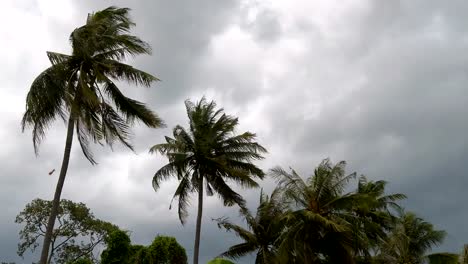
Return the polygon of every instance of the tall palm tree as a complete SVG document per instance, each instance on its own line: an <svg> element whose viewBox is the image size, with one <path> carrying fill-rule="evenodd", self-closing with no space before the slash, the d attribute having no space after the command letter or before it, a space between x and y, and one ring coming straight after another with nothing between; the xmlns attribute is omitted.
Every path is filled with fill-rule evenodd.
<svg viewBox="0 0 468 264"><path fill-rule="evenodd" d="M282 242L279 247L278 262L283 263L353 263L352 248L352 230L349 219L353 219L352 208L359 201L357 195L344 192L349 181L355 178L355 173L345 174L345 164L344 160L333 166L329 159L324 159L315 170L313 175L305 181L293 170L289 173L279 167L271 170L272 175L278 179L278 186L282 191L286 200L290 202L293 210L285 216L286 220L286 231L281 238Z"/></svg>
<svg viewBox="0 0 468 264"><path fill-rule="evenodd" d="M96 164L89 146L90 141L95 143L112 145L116 141L120 142L127 147L133 149L129 140L131 124L136 120L140 121L149 127L156 128L163 125L162 120L142 103L127 97L120 91L115 81L126 81L139 85L148 86L158 79L151 75L122 62L129 56L135 56L141 54L150 54L150 46L139 38L130 34L130 29L135 25L128 16L129 8L110 7L101 11L88 15L85 25L74 30L70 36L72 55L67 55L54 52L46 52L52 65L36 77L31 86L26 99L26 111L22 120L23 131L28 126L32 127L34 149L37 155L39 144L46 134L46 130L53 121L58 118L68 121L65 147L62 164L54 196L53 204L42 249L40 263L45 264L50 246L52 232L56 217L61 194L69 162L74 133L76 131L77 138L84 155L92 164Z"/></svg>
<svg viewBox="0 0 468 264"><path fill-rule="evenodd" d="M228 250L221 254L221 256L235 259L252 252L257 252L255 264L270 264L275 262L277 247L277 242L284 229L284 226L282 221L283 215L287 209L286 204L282 202L279 189L275 189L270 197L261 192L259 205L254 216L247 208L241 208L240 213L245 220L248 226L248 230L231 222L226 218L215 219L218 223L218 227L226 229L228 231L233 231L239 237L245 241L241 243L230 247Z"/></svg>
<svg viewBox="0 0 468 264"><path fill-rule="evenodd" d="M208 195L218 194L226 206L237 204L241 206L245 204L243 198L230 187L227 181L232 181L249 188L258 187L255 177L262 179L264 175L263 171L253 164L252 161L262 159L262 153L266 153L266 149L254 141L256 136L252 133L246 132L238 135L234 135L234 130L238 124L238 119L232 116L224 114L222 109L217 110L215 102L207 102L205 97L195 104L189 101L185 102L190 125L188 130L178 125L173 130L173 138L166 137L166 143L156 145L149 149L151 153L158 152L168 158L169 162L155 173L153 180L153 187L157 191L162 181L174 176L180 181L173 198L178 198L178 211L180 220L184 225L187 215L187 210L190 192L198 192L198 206L193 263L198 264L203 202L203 196L204 184Z"/></svg>
<svg viewBox="0 0 468 264"><path fill-rule="evenodd" d="M379 254L375 258L381 263L387 263L416 264L423 263L423 261L426 257L426 252L430 250L433 246L439 245L443 240L446 234L444 231L434 229L433 225L425 221L421 218L410 212L401 212L400 218L389 237L387 241L383 244Z"/></svg>

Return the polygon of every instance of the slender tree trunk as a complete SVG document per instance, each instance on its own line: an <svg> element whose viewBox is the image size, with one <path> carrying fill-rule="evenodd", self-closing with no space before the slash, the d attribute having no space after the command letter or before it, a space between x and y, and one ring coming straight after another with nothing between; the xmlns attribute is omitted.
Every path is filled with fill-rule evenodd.
<svg viewBox="0 0 468 264"><path fill-rule="evenodd" d="M60 199L66 175L69 163L70 156L73 138L74 126L74 122L73 115L71 112L68 122L67 134L64 152L62 164L56 188L52 205L52 209L48 221L41 254L40 264L47 264L49 250L52 239L52 234L59 207Z"/></svg>
<svg viewBox="0 0 468 264"><path fill-rule="evenodd" d="M54 253L55 239L52 239L51 243L51 247L49 248L51 248L48 258L47 264L51 264L51 261Z"/></svg>
<svg viewBox="0 0 468 264"><path fill-rule="evenodd" d="M198 209L196 227L195 241L194 248L193 264L198 264L199 254L200 239L201 229L202 216L203 204L203 177L200 177L199 181L198 198Z"/></svg>

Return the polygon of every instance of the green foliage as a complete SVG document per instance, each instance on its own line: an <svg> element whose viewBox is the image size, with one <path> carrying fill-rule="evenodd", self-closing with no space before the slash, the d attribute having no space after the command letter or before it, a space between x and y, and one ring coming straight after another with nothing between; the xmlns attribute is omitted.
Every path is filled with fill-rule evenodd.
<svg viewBox="0 0 468 264"><path fill-rule="evenodd" d="M81 258L77 260L72 262L68 262L67 264L94 264L94 263L91 259L87 258Z"/></svg>
<svg viewBox="0 0 468 264"><path fill-rule="evenodd" d="M177 243L176 239L172 237L162 236L157 236L154 240L152 244L147 247L140 245L132 245L128 235L125 231L118 230L110 234L106 240L107 248L101 253L101 264L121 263L126 264L187 264L187 258L185 249Z"/></svg>
<svg viewBox="0 0 468 264"><path fill-rule="evenodd" d="M240 214L244 219L249 229L247 230L238 225L233 224L226 218L215 219L218 223L218 227L223 228L234 233L244 241L242 243L232 246L225 252L220 255L223 256L236 259L236 258L244 256L249 253L257 252L256 263L261 263L265 264L272 263L276 257L277 242L284 230L283 215L286 211L286 205L281 199L278 188L269 197L261 192L259 205L255 216L246 208L240 208Z"/></svg>
<svg viewBox="0 0 468 264"><path fill-rule="evenodd" d="M110 264L125 263L129 263L131 255L131 246L130 239L128 235L125 231L120 230L116 230L111 233L105 240L107 247L101 254L101 264Z"/></svg>
<svg viewBox="0 0 468 264"><path fill-rule="evenodd" d="M175 264L187 264L187 258L186 253L184 248L178 244L175 238L166 236L157 236L152 243L148 248L149 253L155 261L154 263Z"/></svg>
<svg viewBox="0 0 468 264"><path fill-rule="evenodd" d="M399 209L397 202L406 197L401 194L385 195L385 181L368 181L364 176L360 177L356 190L352 192L345 192L345 189L350 189L349 183L356 177L356 173L346 174L344 161L334 165L327 158L315 169L313 175L305 180L294 171L288 172L279 167L272 169L271 174L278 180L278 185L269 198L261 193L260 204L254 217L247 209L242 208L241 213L247 224L248 230L234 224L223 218L217 220L219 226L233 232L242 239L243 243L231 247L220 255L235 259L251 252L257 253L256 263L373 263L372 254L382 242L386 240L389 232L393 229L397 218L391 213Z"/></svg>
<svg viewBox="0 0 468 264"><path fill-rule="evenodd" d="M49 256L55 263L65 263L72 262L80 258L85 257L96 259L93 253L94 248L103 244L106 236L118 227L110 223L97 219L83 203L76 203L72 201L63 199L60 204L56 227L53 232L52 243L51 250ZM50 214L52 202L40 199L36 199L26 205L26 206L17 216L15 222L25 226L19 231L20 241L17 252L22 258L28 249L34 251L39 245L39 239L44 237L47 220Z"/></svg>
<svg viewBox="0 0 468 264"><path fill-rule="evenodd" d="M235 264L235 263L229 260L220 258L216 258L212 260L207 263L208 264Z"/></svg>
<svg viewBox="0 0 468 264"><path fill-rule="evenodd" d="M382 244L379 250L380 254L375 257L382 263L400 263L404 262L413 263L421 263L425 258L426 253L434 246L439 245L443 240L446 234L444 231L434 229L433 225L421 218L410 212L401 212L400 217L389 235L388 239Z"/></svg>
<svg viewBox="0 0 468 264"><path fill-rule="evenodd" d="M285 215L286 232L283 233L279 247L279 254L278 258L280 263L288 263L292 260L305 263L320 263L324 262L339 263L348 263L352 261L352 238L353 234L350 221L353 217L353 205L357 204L360 200L358 195L343 193L350 180L354 179L356 174L345 174L345 161L334 165L326 158L315 170L313 176L304 181L294 170L289 173L280 168L273 169L272 174L278 181L278 187L283 194L285 200L289 202L293 209Z"/></svg>
<svg viewBox="0 0 468 264"><path fill-rule="evenodd" d="M427 256L429 263L430 264L459 264L459 257L457 254L449 253L434 253L436 254L431 254Z"/></svg>

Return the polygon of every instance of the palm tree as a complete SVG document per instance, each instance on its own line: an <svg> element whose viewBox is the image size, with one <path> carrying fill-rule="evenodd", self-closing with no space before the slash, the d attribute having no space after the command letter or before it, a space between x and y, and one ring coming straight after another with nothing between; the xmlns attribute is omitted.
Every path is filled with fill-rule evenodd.
<svg viewBox="0 0 468 264"><path fill-rule="evenodd" d="M353 247L351 225L348 219L353 219L352 208L359 201L357 195L350 193L343 193L348 182L355 177L355 173L345 175L345 164L344 160L333 166L329 159L324 159L315 170L313 175L305 181L293 170L289 173L279 167L272 169L271 173L278 181L278 186L282 191L285 199L290 202L293 210L285 216L286 230L281 238L281 243L279 247L278 262L283 263L353 263L352 252Z"/></svg>
<svg viewBox="0 0 468 264"><path fill-rule="evenodd" d="M237 236L244 240L244 242L230 247L227 251L221 254L221 256L235 259L252 252L257 252L255 264L269 264L274 263L276 255L278 237L282 234L284 227L282 221L283 215L287 209L286 204L282 202L279 189L275 189L269 198L261 192L259 205L255 216L246 208L241 208L240 213L245 220L248 226L248 230L231 222L227 218L215 219L218 223L218 227L226 229L228 231L234 231Z"/></svg>
<svg viewBox="0 0 468 264"><path fill-rule="evenodd" d="M379 254L375 258L381 263L387 263L416 264L423 263L423 261L426 257L426 252L430 250L434 246L440 244L443 240L446 234L444 231L434 229L433 225L425 221L421 218L410 212L401 212L400 218L389 237L387 241L383 244Z"/></svg>
<svg viewBox="0 0 468 264"><path fill-rule="evenodd" d="M223 109L216 110L215 101L207 102L204 98L195 104L189 101L185 101L189 122L189 131L181 126L176 126L173 130L173 138L166 137L166 143L156 145L149 149L151 153L158 152L168 158L169 163L158 170L153 177L153 187L157 191L162 181L172 177L177 177L179 184L173 197L178 199L178 212L181 223L185 223L190 192L198 192L198 208L194 252L194 264L198 263L199 248L203 203L203 197L204 183L208 195L218 194L226 206L237 204L241 206L245 204L243 198L228 185L226 181L232 181L249 188L258 187L255 177L262 179L264 175L263 171L253 164L252 161L262 159L262 153L266 153L266 149L254 141L256 136L252 133L246 132L239 135L234 135L234 130L238 124L238 119L223 113Z"/></svg>
<svg viewBox="0 0 468 264"><path fill-rule="evenodd" d="M135 56L141 54L150 54L150 46L139 38L129 34L131 28L135 25L128 15L130 9L124 8L111 7L88 15L85 25L74 30L70 36L72 55L67 55L54 52L46 52L52 65L36 77L31 86L26 99L26 111L22 120L23 131L28 126L32 127L34 149L37 155L39 144L45 136L46 130L53 121L58 118L68 121L65 147L61 169L54 196L53 205L49 219L41 255L40 263L45 264L50 246L52 232L56 217L61 194L69 162L74 133L76 130L77 138L84 155L92 164L96 164L89 146L90 141L95 143L112 145L116 141L120 142L127 147L133 149L129 141L131 124L136 120L140 121L149 127L156 128L163 125L162 120L142 103L127 97L120 91L115 81L126 81L139 85L148 86L158 79L151 75L121 62L129 56Z"/></svg>
<svg viewBox="0 0 468 264"><path fill-rule="evenodd" d="M407 197L403 194L398 193L394 194L385 195L385 189L387 182L381 180L377 181L370 181L364 176L360 176L356 193L360 198L360 202L354 205L353 209L354 215L354 219L349 219L353 227L353 236L354 250L356 260L367 262L371 261L372 257L372 253L382 242L386 240L388 232L391 230L398 218L393 214L402 209L397 202Z"/></svg>

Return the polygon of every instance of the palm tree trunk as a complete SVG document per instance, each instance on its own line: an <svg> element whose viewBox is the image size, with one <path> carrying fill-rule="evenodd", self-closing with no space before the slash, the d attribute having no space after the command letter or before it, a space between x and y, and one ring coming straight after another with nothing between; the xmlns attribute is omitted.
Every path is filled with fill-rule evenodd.
<svg viewBox="0 0 468 264"><path fill-rule="evenodd" d="M71 113L68 122L67 134L62 164L56 188L52 205L52 209L48 221L46 231L43 244L40 261L39 264L46 264L48 259L48 255L52 238L52 233L58 212L60 200L61 195L67 171L69 163L70 156L73 138L74 126L74 120Z"/></svg>
<svg viewBox="0 0 468 264"><path fill-rule="evenodd" d="M197 214L196 231L195 238L194 251L193 264L198 264L199 252L200 239L201 229L202 216L203 204L203 177L200 177L199 181L198 196L198 210Z"/></svg>
<svg viewBox="0 0 468 264"><path fill-rule="evenodd" d="M52 239L51 243L51 247L49 248L51 248L48 258L47 264L51 264L51 261L54 253L55 239Z"/></svg>

